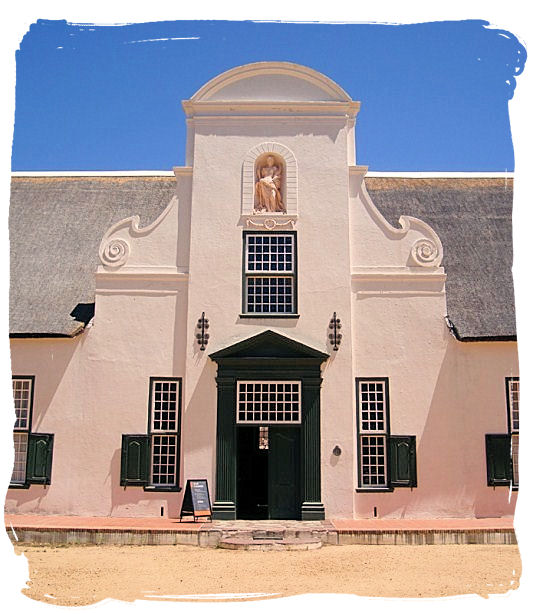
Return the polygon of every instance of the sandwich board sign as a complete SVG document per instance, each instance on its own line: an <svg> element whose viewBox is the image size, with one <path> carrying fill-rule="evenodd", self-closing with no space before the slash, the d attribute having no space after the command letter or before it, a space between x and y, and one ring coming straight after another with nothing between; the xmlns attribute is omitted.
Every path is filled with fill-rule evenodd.
<svg viewBox="0 0 533 614"><path fill-rule="evenodd" d="M208 487L208 483L206 479L194 479L192 480L187 480L186 488L182 504L180 515L180 523L184 516L193 516L195 523L197 518L209 518L210 522L212 519L212 513Z"/></svg>

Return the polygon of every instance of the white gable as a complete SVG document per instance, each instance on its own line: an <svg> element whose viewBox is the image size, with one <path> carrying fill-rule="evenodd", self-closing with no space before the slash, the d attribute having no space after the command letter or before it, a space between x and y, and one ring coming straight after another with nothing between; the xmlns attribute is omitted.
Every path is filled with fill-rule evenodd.
<svg viewBox="0 0 533 614"><path fill-rule="evenodd" d="M346 102L352 100L346 92L330 79L318 72L303 66L285 62L260 62L239 67L228 71L211 80L199 90L191 99L196 102L203 101L217 102L228 101L277 101L316 102L325 101Z"/></svg>

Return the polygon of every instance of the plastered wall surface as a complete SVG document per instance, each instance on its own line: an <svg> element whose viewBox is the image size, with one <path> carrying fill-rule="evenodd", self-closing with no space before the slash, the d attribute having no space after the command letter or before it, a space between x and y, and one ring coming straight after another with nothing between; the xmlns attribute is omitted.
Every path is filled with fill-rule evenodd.
<svg viewBox="0 0 533 614"><path fill-rule="evenodd" d="M190 478L206 477L215 500L217 394L216 365L207 354L269 329L331 355L323 366L321 400L321 479L326 518L373 517L375 507L378 517L475 517L512 515L517 494L486 486L485 433L506 433L505 377L519 374L515 342L462 343L453 338L446 327L445 270L440 266L442 246L430 227L412 218L391 228L371 202L362 182L366 168L355 166L354 119L343 115L324 116L315 111L290 117L280 111L245 111L220 118L220 109L205 110L202 104L228 105L228 96L244 104L254 90L260 103L279 101L281 84L296 102L315 91L308 83L287 89L287 74L281 80L271 79L268 93L259 88L256 76L206 89L188 123L187 166L175 169L177 180L176 196L162 216L143 229L130 219L113 226L104 237L101 250L102 264L96 273L96 309L93 324L75 339L12 339L12 374L35 374L33 431L55 433L52 485L7 491L6 508L9 512L114 516L143 516L179 516L182 493L156 493L119 485L121 435L147 432L149 377L182 377L181 486ZM266 142L280 144L294 155L297 165L297 206L290 225L276 228L297 231L298 318L242 318L243 230L253 230L253 215L243 215L243 165L249 151ZM355 377L389 377L391 434L416 435L418 486L385 493L358 493ZM327 338L333 311L341 319L343 338L336 353ZM196 324L204 311L210 325L207 351L199 349ZM426 260L413 256L413 245L421 241L430 248ZM341 95L324 85L322 103ZM332 455L334 446L341 447L341 456Z"/></svg>

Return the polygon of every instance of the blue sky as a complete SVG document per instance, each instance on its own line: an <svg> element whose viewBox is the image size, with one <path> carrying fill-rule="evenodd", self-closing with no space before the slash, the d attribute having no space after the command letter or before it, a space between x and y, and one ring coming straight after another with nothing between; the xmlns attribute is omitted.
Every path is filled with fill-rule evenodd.
<svg viewBox="0 0 533 614"><path fill-rule="evenodd" d="M508 107L527 55L526 50L511 33L489 27L486 21L433 22L407 25L262 23L246 21L166 21L118 26L79 25L60 21L37 20L30 28L17 51L16 101L12 164L13 171L108 170L168 170L184 163L185 123L180 101L189 98L205 81L234 66L256 61L281 60L305 64L329 76L362 104L357 126L358 163L367 165L374 171L512 171L514 164Z"/></svg>

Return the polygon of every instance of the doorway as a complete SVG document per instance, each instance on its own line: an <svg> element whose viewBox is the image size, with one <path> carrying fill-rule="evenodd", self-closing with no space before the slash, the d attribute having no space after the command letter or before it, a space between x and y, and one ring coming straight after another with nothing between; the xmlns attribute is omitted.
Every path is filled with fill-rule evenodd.
<svg viewBox="0 0 533 614"><path fill-rule="evenodd" d="M301 519L300 459L300 431L299 427L255 425L237 427L237 519Z"/></svg>
<svg viewBox="0 0 533 614"><path fill-rule="evenodd" d="M268 330L228 346L209 355L217 364L216 476L213 518L217 520L235 520L248 507L259 514L258 504L263 506L266 492L268 518L285 517L306 520L324 520L325 510L321 498L320 415L321 364L330 357L322 352L273 331ZM260 473L260 460L258 472L262 476L253 486L253 480L243 467L247 462L254 463L258 456L254 452L248 459L242 450L255 448L254 440L239 445L241 429L257 427L263 424L269 428L269 450L267 456L267 477ZM257 488L261 495L251 495L245 484L247 480L252 492ZM250 385L251 389L242 390L242 384ZM256 406L256 392L260 393L257 400L260 406ZM247 396L249 392L253 393L253 399ZM292 389L298 383L297 390Z"/></svg>

